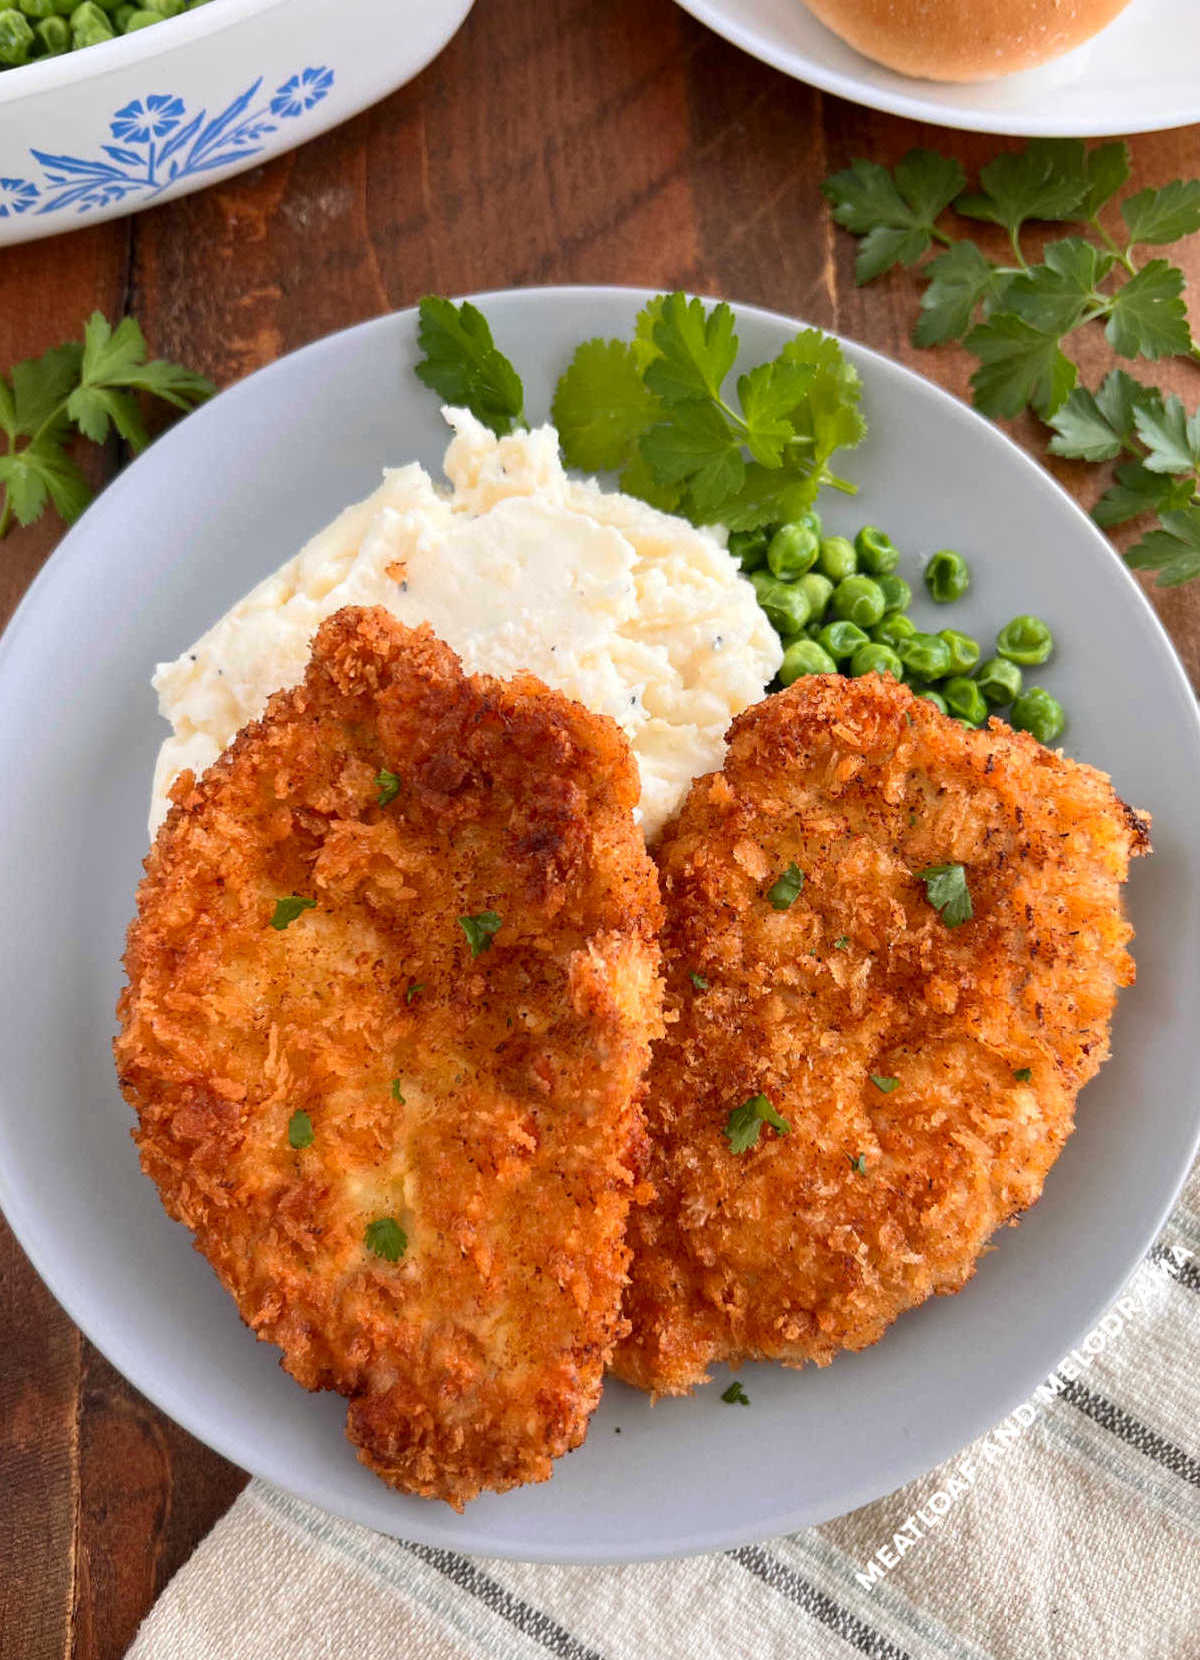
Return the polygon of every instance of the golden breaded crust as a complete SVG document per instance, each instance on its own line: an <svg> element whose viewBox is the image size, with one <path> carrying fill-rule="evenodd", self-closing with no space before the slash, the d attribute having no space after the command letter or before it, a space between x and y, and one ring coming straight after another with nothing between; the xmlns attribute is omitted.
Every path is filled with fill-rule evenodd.
<svg viewBox="0 0 1200 1660"><path fill-rule="evenodd" d="M645 1098L656 1203L629 1218L635 1255L625 1307L633 1328L613 1362L620 1376L653 1392L682 1393L704 1380L710 1361L755 1358L826 1364L839 1349L871 1345L902 1310L965 1284L989 1235L1034 1201L1071 1128L1075 1096L1105 1058L1116 989L1134 979L1119 895L1131 855L1148 850L1148 822L1122 805L1103 774L1063 758L997 721L970 732L894 681L809 676L738 718L723 771L698 780L657 850L666 911L667 1037L656 1046ZM975 918L948 928L914 873L943 862L965 865ZM724 1132L731 1110L761 1092L792 1125L786 1137L763 1125L756 1147L736 1155ZM807 877L790 909L774 910L766 892L793 861ZM871 1076L899 1083L887 1094Z"/></svg>
<svg viewBox="0 0 1200 1660"><path fill-rule="evenodd" d="M394 1486L458 1506L481 1492L548 1478L553 1460L582 1441L620 1325L625 1223L645 1145L637 1097L660 1010L657 881L633 818L638 774L617 726L535 682L465 678L456 656L426 629L410 632L383 612L345 609L322 625L303 686L281 693L197 784L186 774L148 860L128 941L116 1056L122 1089L139 1114L138 1148L170 1214L188 1226L256 1334L279 1345L285 1366L304 1386L349 1396L348 1432L362 1460ZM367 1226L389 1218L407 1234L407 1251L394 1263L366 1248ZM491 910L503 919L491 947L474 959L458 918ZM277 899L292 894L317 900L284 930L270 926ZM299 1111L312 1121L312 1145L293 1149L288 1124ZM379 806L381 768L401 781L393 801Z"/></svg>

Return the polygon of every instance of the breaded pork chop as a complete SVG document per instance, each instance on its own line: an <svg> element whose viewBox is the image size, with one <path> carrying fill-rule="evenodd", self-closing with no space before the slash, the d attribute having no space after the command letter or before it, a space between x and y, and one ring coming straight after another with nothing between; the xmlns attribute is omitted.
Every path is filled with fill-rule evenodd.
<svg viewBox="0 0 1200 1660"><path fill-rule="evenodd" d="M477 1493L548 1478L553 1459L582 1441L616 1336L628 1253L623 1235L644 1142L637 1097L659 1013L657 878L633 819L637 773L617 726L531 680L466 679L455 656L426 630L410 632L381 611L346 610L322 626L303 685L279 694L198 783L185 774L148 861L128 942L116 1058L123 1090L140 1117L135 1140L170 1214L187 1225L257 1335L280 1346L285 1367L308 1389L334 1389L349 1397L348 1432L362 1460L393 1486L461 1506Z"/></svg>
<svg viewBox="0 0 1200 1660"><path fill-rule="evenodd" d="M1107 779L997 722L970 732L888 678L807 677L737 719L723 771L700 779L657 850L664 898L668 1036L656 1046L645 1098L656 1203L630 1214L634 1259L625 1310L633 1325L614 1362L618 1374L652 1392L683 1393L704 1379L710 1361L774 1357L794 1366L874 1343L901 1311L966 1283L990 1234L1034 1201L1071 1128L1076 1094L1105 1058L1116 989L1134 979L1119 895L1131 855L1148 850L1148 822L1118 801ZM975 915L953 927L935 906L958 883L952 872L929 889L917 872L961 863ZM782 1134L753 1107L740 1114L742 1153L726 1133L731 1111L762 1095L791 1128Z"/></svg>

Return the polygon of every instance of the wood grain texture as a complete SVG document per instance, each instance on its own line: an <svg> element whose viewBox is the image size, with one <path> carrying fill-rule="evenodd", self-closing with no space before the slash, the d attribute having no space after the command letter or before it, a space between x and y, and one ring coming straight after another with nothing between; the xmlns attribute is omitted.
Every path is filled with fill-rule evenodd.
<svg viewBox="0 0 1200 1660"><path fill-rule="evenodd" d="M861 155L892 162L917 142L952 151L971 169L1009 141L918 126L830 100L737 52L664 0L479 0L466 26L427 73L379 106L294 154L175 204L0 255L0 363L7 364L76 333L92 308L136 313L155 351L181 358L224 384L321 335L415 300L421 293L577 281L687 287L773 307L843 331L965 394L971 363L958 347L918 353L908 341L916 301L910 278L898 272L862 290L853 285L853 240L832 228L818 187L825 174ZM155 1411L98 1356L44 1290L6 1228L0 1231L0 1656L5 1660L117 1660L156 1594L246 1479ZM50 518L0 545L0 624L59 538ZM1200 131L1192 129L1133 140L1137 185L1200 173ZM1200 682L1200 590L1153 597L1196 682ZM1097 470L1058 463L1057 476L1088 505L1098 491ZM1185 367L1170 376L1193 405L1200 397L1200 372ZM116 448L86 460L97 484L119 464ZM1200 237L1184 253L1193 292L1200 277ZM1016 422L1013 435L1041 454L1037 425ZM1102 341L1086 361L1089 377L1105 368Z"/></svg>

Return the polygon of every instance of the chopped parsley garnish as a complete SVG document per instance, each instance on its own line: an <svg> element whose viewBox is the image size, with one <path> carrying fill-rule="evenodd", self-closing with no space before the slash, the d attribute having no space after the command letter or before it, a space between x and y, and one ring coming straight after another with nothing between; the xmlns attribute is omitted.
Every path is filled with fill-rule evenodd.
<svg viewBox="0 0 1200 1660"><path fill-rule="evenodd" d="M767 898L774 909L781 912L789 909L801 892L805 881L805 875L793 861L767 891Z"/></svg>
<svg viewBox="0 0 1200 1660"><path fill-rule="evenodd" d="M867 1167L865 1155L861 1153L855 1158L849 1158L851 1168L860 1174L867 1174Z"/></svg>
<svg viewBox="0 0 1200 1660"><path fill-rule="evenodd" d="M834 949L847 950L850 942L848 936L843 935L834 942Z"/></svg>
<svg viewBox="0 0 1200 1660"><path fill-rule="evenodd" d="M401 1083L399 1078L393 1078L391 1082L391 1093L393 1098L401 1104L405 1104L405 1098L401 1090Z"/></svg>
<svg viewBox="0 0 1200 1660"><path fill-rule="evenodd" d="M1014 1070L1012 1075L1015 1081L1022 1083L1029 1083L1032 1079L1032 1069L1027 1066Z"/></svg>
<svg viewBox="0 0 1200 1660"><path fill-rule="evenodd" d="M277 900L274 912L270 920L270 926L277 931L283 931L306 910L316 908L316 899L298 895L288 895Z"/></svg>
<svg viewBox="0 0 1200 1660"><path fill-rule="evenodd" d="M749 1405L750 1401L740 1380L735 1379L722 1393L720 1399L727 1404L736 1404Z"/></svg>
<svg viewBox="0 0 1200 1660"><path fill-rule="evenodd" d="M488 910L477 914L460 917L458 921L470 945L473 959L490 949L495 935L502 925L502 918L493 911Z"/></svg>
<svg viewBox="0 0 1200 1660"><path fill-rule="evenodd" d="M397 1262L407 1249L407 1235L394 1218L386 1217L374 1220L367 1225L364 1238L366 1249L392 1263Z"/></svg>
<svg viewBox="0 0 1200 1660"><path fill-rule="evenodd" d="M386 769L381 769L376 776L375 781L378 791L377 802L381 807L389 804L398 795L401 785L401 780L397 775Z"/></svg>
<svg viewBox="0 0 1200 1660"><path fill-rule="evenodd" d="M407 989L405 995L405 1000L406 1004L410 1004L417 995L425 989L425 983L417 982L413 982Z"/></svg>
<svg viewBox="0 0 1200 1660"><path fill-rule="evenodd" d="M709 988L709 983L705 978L695 971L689 972L689 978L694 987L700 991L707 991Z"/></svg>
<svg viewBox="0 0 1200 1660"><path fill-rule="evenodd" d="M885 1094L891 1094L898 1086L899 1078L871 1074L870 1078L875 1087Z"/></svg>
<svg viewBox="0 0 1200 1660"><path fill-rule="evenodd" d="M759 1094L749 1099L730 1113L724 1132L734 1153L743 1153L757 1144L763 1122L769 1123L781 1136L790 1133L790 1122L779 1114L765 1095Z"/></svg>
<svg viewBox="0 0 1200 1660"><path fill-rule="evenodd" d="M967 884L965 868L960 863L947 863L928 867L915 874L925 884L927 900L939 913L946 926L955 927L973 918L973 907Z"/></svg>
<svg viewBox="0 0 1200 1660"><path fill-rule="evenodd" d="M293 1149L301 1150L311 1145L314 1139L314 1131L310 1117L304 1111L296 1111L289 1120L287 1131L289 1144Z"/></svg>

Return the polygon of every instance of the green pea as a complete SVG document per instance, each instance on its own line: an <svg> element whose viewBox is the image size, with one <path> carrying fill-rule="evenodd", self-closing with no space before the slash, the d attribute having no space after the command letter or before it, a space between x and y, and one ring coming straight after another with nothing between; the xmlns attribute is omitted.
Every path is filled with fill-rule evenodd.
<svg viewBox="0 0 1200 1660"><path fill-rule="evenodd" d="M898 650L900 641L912 637L917 632L916 626L908 616L901 612L890 612L870 631L872 640L889 646Z"/></svg>
<svg viewBox="0 0 1200 1660"><path fill-rule="evenodd" d="M12 67L24 64L35 41L35 35L27 19L19 12L10 8L0 10L0 64Z"/></svg>
<svg viewBox="0 0 1200 1660"><path fill-rule="evenodd" d="M899 552L886 534L876 527L864 526L854 538L859 568L866 573L873 575L889 574L895 570L899 560Z"/></svg>
<svg viewBox="0 0 1200 1660"><path fill-rule="evenodd" d="M821 540L818 554L817 569L836 583L854 574L857 570L857 556L853 543L843 536L831 536Z"/></svg>
<svg viewBox="0 0 1200 1660"><path fill-rule="evenodd" d="M1001 707L1013 701L1021 692L1023 677L1020 667L1005 658L993 657L981 664L976 677L976 681L987 703L992 707Z"/></svg>
<svg viewBox="0 0 1200 1660"><path fill-rule="evenodd" d="M840 619L852 621L861 628L869 628L882 620L885 608L884 597L877 583L866 575L855 575L846 578L836 585L831 603L834 616Z"/></svg>
<svg viewBox="0 0 1200 1660"><path fill-rule="evenodd" d="M902 578L890 573L885 573L877 577L878 584L885 597L886 613L906 611L912 601L913 596L911 586Z"/></svg>
<svg viewBox="0 0 1200 1660"><path fill-rule="evenodd" d="M811 620L804 628L802 637L812 640L819 640L823 625L822 621L819 618ZM792 642L786 640L784 643L786 649L787 644Z"/></svg>
<svg viewBox="0 0 1200 1660"><path fill-rule="evenodd" d="M1048 745L1058 738L1065 726L1065 716L1062 706L1050 693L1039 687L1030 687L1015 698L1009 716L1010 724L1018 730L1027 731L1040 742Z"/></svg>
<svg viewBox="0 0 1200 1660"><path fill-rule="evenodd" d="M834 590L834 584L828 577L817 571L810 571L799 579L798 585L805 594L809 602L811 619L818 622L824 617Z"/></svg>
<svg viewBox="0 0 1200 1660"><path fill-rule="evenodd" d="M786 688L800 677L815 674L837 673L837 665L831 656L816 642L802 637L790 645L785 652L779 672L779 679Z"/></svg>
<svg viewBox="0 0 1200 1660"><path fill-rule="evenodd" d="M980 644L971 637L959 631L951 629L939 630L939 638L946 642L951 654L950 673L954 675L967 675L974 669L980 658Z"/></svg>
<svg viewBox="0 0 1200 1660"><path fill-rule="evenodd" d="M112 14L115 25L119 32L123 33L127 32L127 25L129 20L139 8L135 5L127 3L116 7Z"/></svg>
<svg viewBox="0 0 1200 1660"><path fill-rule="evenodd" d="M852 676L857 677L871 673L890 674L899 681L903 672L903 666L897 653L888 646L869 641L855 652L850 661L850 672Z"/></svg>
<svg viewBox="0 0 1200 1660"><path fill-rule="evenodd" d="M179 15L187 9L187 0L147 0L146 9L155 11L164 17L173 17Z"/></svg>
<svg viewBox="0 0 1200 1660"><path fill-rule="evenodd" d="M794 580L810 570L816 561L820 546L818 537L808 524L799 521L783 524L770 540L767 550L767 562L770 569L779 579Z"/></svg>
<svg viewBox="0 0 1200 1660"><path fill-rule="evenodd" d="M72 12L70 18L72 42L73 48L79 49L114 38L114 30L108 18L94 0L84 0Z"/></svg>
<svg viewBox="0 0 1200 1660"><path fill-rule="evenodd" d="M1049 626L1039 618L1026 614L1015 617L1001 629L997 637L996 648L999 655L1021 666L1036 666L1046 663L1054 650L1054 639Z"/></svg>
<svg viewBox="0 0 1200 1660"><path fill-rule="evenodd" d="M755 588L760 606L777 632L783 635L792 635L800 632L809 619L809 607L807 598L797 584L782 581L766 571L752 573L751 581Z"/></svg>
<svg viewBox="0 0 1200 1660"><path fill-rule="evenodd" d="M948 706L944 697L935 690L926 690L918 693L918 697L933 704L943 715L948 714Z"/></svg>
<svg viewBox="0 0 1200 1660"><path fill-rule="evenodd" d="M988 715L987 705L976 682L960 674L946 679L940 689L949 713L975 726L981 725Z"/></svg>
<svg viewBox="0 0 1200 1660"><path fill-rule="evenodd" d="M739 563L743 572L748 574L765 566L767 547L770 537L766 526L748 531L735 531L729 534L727 546L730 553Z"/></svg>
<svg viewBox="0 0 1200 1660"><path fill-rule="evenodd" d="M938 603L948 603L961 598L967 591L970 585L970 573L968 565L961 555L951 550L942 550L933 554L925 566L924 575L925 584L933 600Z"/></svg>
<svg viewBox="0 0 1200 1660"><path fill-rule="evenodd" d="M19 0L19 10L29 19L46 19L53 16L68 17L80 0Z"/></svg>
<svg viewBox="0 0 1200 1660"><path fill-rule="evenodd" d="M128 16L124 25L124 32L127 34L164 21L161 13L145 8L137 8Z"/></svg>
<svg viewBox="0 0 1200 1660"><path fill-rule="evenodd" d="M939 635L917 632L911 636L900 641L897 648L904 666L912 675L924 680L939 680L949 673L951 661L950 648Z"/></svg>
<svg viewBox="0 0 1200 1660"><path fill-rule="evenodd" d="M870 642L868 635L853 623L845 620L836 620L824 626L819 635L820 643L832 658L840 661L850 657L862 646Z"/></svg>
<svg viewBox="0 0 1200 1660"><path fill-rule="evenodd" d="M891 646L892 651L900 651L900 639L911 639L916 632L916 623L901 611L888 611L884 619L871 630L871 638L882 646Z"/></svg>
<svg viewBox="0 0 1200 1660"><path fill-rule="evenodd" d="M65 19L60 16L52 16L43 19L35 24L35 33L41 42L44 53L49 56L60 55L70 50L70 29Z"/></svg>

